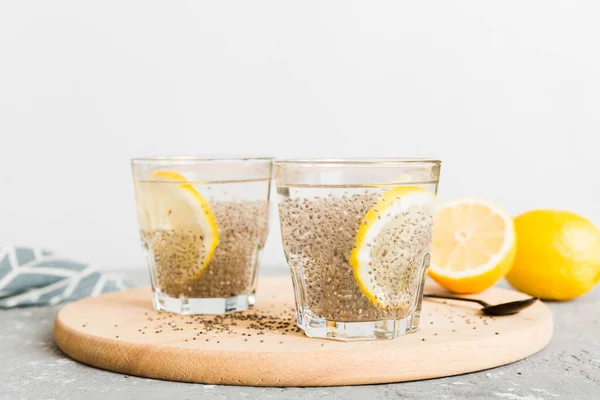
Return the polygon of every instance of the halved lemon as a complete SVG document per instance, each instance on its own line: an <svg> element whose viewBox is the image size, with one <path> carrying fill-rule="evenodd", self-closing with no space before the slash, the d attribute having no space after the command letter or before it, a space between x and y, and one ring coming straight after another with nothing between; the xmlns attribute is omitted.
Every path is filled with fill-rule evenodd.
<svg viewBox="0 0 600 400"><path fill-rule="evenodd" d="M196 276L207 267L219 242L219 232L216 219L207 201L187 180L184 176L177 172L168 170L156 170L150 176L153 182L137 182L138 212L141 230L154 231L172 231L179 234L194 235L201 240L203 249L198 253L201 259L196 261L197 268Z"/></svg>
<svg viewBox="0 0 600 400"><path fill-rule="evenodd" d="M417 296L419 283L423 277L424 267L428 261L429 242L436 197L434 193L415 186L397 186L385 192L380 199L367 213L362 220L356 239L356 244L350 255L350 264L353 268L355 279L361 291L372 303L381 308L399 308L412 303L408 297Z"/></svg>
<svg viewBox="0 0 600 400"><path fill-rule="evenodd" d="M514 223L512 217L496 205L483 200L468 198L462 198L441 205L437 210L434 225L432 241L432 259L429 274L433 279L448 290L458 293L475 293L489 288L508 273L512 265L516 251L516 239Z"/></svg>

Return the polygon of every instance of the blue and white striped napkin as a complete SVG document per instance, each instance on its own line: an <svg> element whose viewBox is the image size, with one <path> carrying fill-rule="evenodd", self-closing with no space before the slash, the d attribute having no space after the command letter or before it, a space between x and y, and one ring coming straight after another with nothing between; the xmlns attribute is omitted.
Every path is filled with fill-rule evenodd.
<svg viewBox="0 0 600 400"><path fill-rule="evenodd" d="M99 272L88 265L64 257L60 257L49 251L37 248L9 246L0 246L0 308L9 308L21 306L44 305L51 305L64 301L68 301L90 296L96 296L103 293L125 289L126 285L120 277Z"/></svg>

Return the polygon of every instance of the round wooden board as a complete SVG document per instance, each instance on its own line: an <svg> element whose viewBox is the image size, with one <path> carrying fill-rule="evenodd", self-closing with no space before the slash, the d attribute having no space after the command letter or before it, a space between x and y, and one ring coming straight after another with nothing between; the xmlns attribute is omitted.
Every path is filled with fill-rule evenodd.
<svg viewBox="0 0 600 400"><path fill-rule="evenodd" d="M89 365L125 374L168 380L203 383L263 386L326 386L383 383L442 377L486 369L517 361L541 350L552 337L552 316L547 306L540 302L517 315L493 318L482 316L477 305L463 302L424 301L420 331L388 341L343 342L308 338L295 330L295 319L290 320L290 329L265 330L264 334L248 326L252 321L239 321L228 329L234 333L205 331L213 317L183 316L155 312L151 305L149 288L107 294L74 302L62 309L55 320L54 336L58 347L71 358ZM256 309L245 313L285 319L293 316L293 292L290 278L271 278L260 280ZM494 303L524 298L522 294L509 290L493 288L477 296ZM440 288L428 287L430 292Z"/></svg>

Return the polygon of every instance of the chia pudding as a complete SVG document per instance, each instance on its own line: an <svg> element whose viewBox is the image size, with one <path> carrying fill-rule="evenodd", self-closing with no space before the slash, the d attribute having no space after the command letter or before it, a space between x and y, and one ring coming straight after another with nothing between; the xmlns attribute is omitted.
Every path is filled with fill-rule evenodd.
<svg viewBox="0 0 600 400"><path fill-rule="evenodd" d="M373 301L361 289L350 261L352 252L356 245L358 232L364 217L380 199L385 189L358 190L330 189L315 196L315 189L299 191L294 188L280 187L279 209L284 250L294 278L298 309L314 317L334 321L350 321L354 322L401 319L415 311L425 272L429 265L429 244L433 219L431 209L414 207L396 216L398 223L389 223L377 238L377 245L372 249L369 275L370 283L380 288L378 302Z"/></svg>
<svg viewBox="0 0 600 400"><path fill-rule="evenodd" d="M189 298L225 298L254 292L258 259L267 237L269 201L214 201L209 204L215 218L219 234L219 242L208 265L204 268L206 253L203 245L204 237L191 231L176 229L163 229L141 230L142 242L151 268L155 290L174 298L184 297Z"/></svg>

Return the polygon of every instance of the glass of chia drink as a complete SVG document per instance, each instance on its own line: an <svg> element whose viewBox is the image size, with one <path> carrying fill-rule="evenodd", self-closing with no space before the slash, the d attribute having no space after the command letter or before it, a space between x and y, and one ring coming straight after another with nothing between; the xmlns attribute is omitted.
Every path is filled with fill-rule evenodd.
<svg viewBox="0 0 600 400"><path fill-rule="evenodd" d="M290 268L295 292L298 324L309 337L328 338L340 340L366 340L389 339L418 330L425 277L430 261L430 241L441 162L437 160L421 159L350 159L346 160L283 160L274 162L282 238L285 255Z"/></svg>
<svg viewBox="0 0 600 400"><path fill-rule="evenodd" d="M132 166L141 239L151 277L153 305L155 309L182 314L219 314L246 310L254 305L259 260L267 235L272 160L267 158L212 159L190 158L145 158L132 160Z"/></svg>

